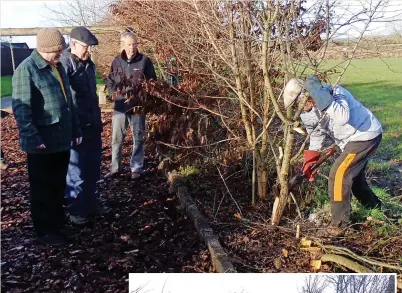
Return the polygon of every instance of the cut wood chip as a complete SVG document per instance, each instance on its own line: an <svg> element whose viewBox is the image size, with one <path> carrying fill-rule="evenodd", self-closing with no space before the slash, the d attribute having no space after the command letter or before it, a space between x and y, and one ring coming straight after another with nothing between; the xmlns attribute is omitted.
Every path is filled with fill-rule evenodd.
<svg viewBox="0 0 402 293"><path fill-rule="evenodd" d="M300 250L302 251L317 252L321 252L321 248L319 247L301 247Z"/></svg>
<svg viewBox="0 0 402 293"><path fill-rule="evenodd" d="M276 221L275 215L276 217L276 211L278 207L279 203L279 197L276 197L274 203L273 207L272 216L271 224L274 225L275 225L275 219Z"/></svg>
<svg viewBox="0 0 402 293"><path fill-rule="evenodd" d="M301 240L301 242L300 242L302 247L310 247L312 243L312 241L307 239L308 238L303 237Z"/></svg>
<svg viewBox="0 0 402 293"><path fill-rule="evenodd" d="M292 129L300 134L304 135L305 137L306 133L302 128L298 127L295 127Z"/></svg>
<svg viewBox="0 0 402 293"><path fill-rule="evenodd" d="M312 268L313 267L315 270L319 270L321 267L321 260L311 260L310 264Z"/></svg>
<svg viewBox="0 0 402 293"><path fill-rule="evenodd" d="M282 147L279 147L279 159L282 159L283 155L283 151Z"/></svg>

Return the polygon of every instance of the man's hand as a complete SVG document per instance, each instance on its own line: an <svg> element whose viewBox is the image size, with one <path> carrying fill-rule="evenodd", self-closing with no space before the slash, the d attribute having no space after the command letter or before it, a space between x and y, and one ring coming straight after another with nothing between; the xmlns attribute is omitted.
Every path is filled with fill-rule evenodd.
<svg viewBox="0 0 402 293"><path fill-rule="evenodd" d="M310 171L310 168L318 161L320 157L320 153L316 151L310 150L305 150L304 153L304 163L302 167L302 171L309 181L312 182L314 181L314 177L315 175L318 171L318 169L314 170L315 171Z"/></svg>
<svg viewBox="0 0 402 293"><path fill-rule="evenodd" d="M82 142L82 137L78 137L80 138L76 138L76 145L80 145Z"/></svg>
<svg viewBox="0 0 402 293"><path fill-rule="evenodd" d="M37 148L38 150L45 149L46 149L46 146L43 144L39 145Z"/></svg>
<svg viewBox="0 0 402 293"><path fill-rule="evenodd" d="M135 106L134 108L133 106L132 113L135 114L142 114L142 106Z"/></svg>

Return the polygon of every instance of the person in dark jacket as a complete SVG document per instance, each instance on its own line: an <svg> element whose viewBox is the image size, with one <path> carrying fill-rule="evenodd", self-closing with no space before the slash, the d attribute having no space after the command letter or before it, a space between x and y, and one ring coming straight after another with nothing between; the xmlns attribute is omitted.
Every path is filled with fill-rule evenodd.
<svg viewBox="0 0 402 293"><path fill-rule="evenodd" d="M31 193L31 214L34 228L40 242L50 245L62 245L66 239L79 235L79 230L65 226L63 205L67 171L70 154L71 144L79 145L82 140L82 136L77 115L71 94L69 80L60 62L61 53L65 47L64 38L56 28L44 28L37 33L37 49L19 65L13 76L12 108L18 126L20 148L27 153L28 164L28 171Z"/></svg>
<svg viewBox="0 0 402 293"><path fill-rule="evenodd" d="M71 150L69 168L68 166L66 197L68 203L67 210L71 222L76 225L85 225L91 217L96 215L100 216L103 212L97 197L96 188L96 182L100 179L101 157L102 144L101 137L102 128L101 113L96 88L96 72L95 65L90 57L92 46L98 45L98 40L89 30L84 27L75 27L70 34L70 47L65 50L62 56L61 61L69 78L73 100L76 105L80 122L80 126L83 132L83 140L81 144L73 146Z"/></svg>
<svg viewBox="0 0 402 293"><path fill-rule="evenodd" d="M128 123L130 125L133 137L133 149L130 162L131 174L131 179L138 179L143 171L144 157L144 150L143 146L145 126L145 118L138 106L136 96L138 93L136 90L142 79L148 80L152 79L156 80L156 75L153 64L149 58L137 51L138 39L132 32L126 32L121 38L123 50L119 56L115 57L112 63L108 79L108 85L109 93L114 99L114 110L112 118L112 161L110 171L107 177L112 176L121 171L121 161L122 147Z"/></svg>

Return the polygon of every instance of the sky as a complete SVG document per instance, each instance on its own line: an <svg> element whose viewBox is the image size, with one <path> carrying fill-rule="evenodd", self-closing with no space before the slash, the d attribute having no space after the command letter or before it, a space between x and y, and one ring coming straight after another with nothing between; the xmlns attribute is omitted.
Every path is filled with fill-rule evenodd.
<svg viewBox="0 0 402 293"><path fill-rule="evenodd" d="M129 281L129 292L133 292L137 288L145 285L144 289L137 293L161 293L165 282L166 283L162 293L243 293L255 293L268 292L299 293L298 287L302 287L305 275L301 274L264 274L259 274L130 274ZM331 293L334 291L328 288L324 293Z"/></svg>
<svg viewBox="0 0 402 293"><path fill-rule="evenodd" d="M306 277L322 277L323 282L328 275L334 278L334 274L288 274L284 273L280 274L259 273L212 274L203 273L181 274L176 273L174 274L129 274L129 292L132 293L268 293L272 292L289 293L300 293L305 281ZM331 283L321 293L334 293L337 291ZM384 281L388 280L390 274L380 274ZM366 290L372 290L371 285L367 285ZM366 275L374 275L372 274L363 274Z"/></svg>
<svg viewBox="0 0 402 293"><path fill-rule="evenodd" d="M41 27L51 26L57 24L48 20L52 17L52 12L45 7L45 3L50 9L56 9L60 7L67 7L66 4L69 1L58 1L50 0L46 1L32 0L27 1L9 0L1 0L1 28L8 28ZM389 19L391 17L399 19L402 26L402 0L387 0L389 3L386 8L385 16ZM370 27L370 34L381 33L389 33L393 24L387 23L373 23ZM361 9L361 4L359 4L359 0L338 0L339 5L344 8L346 5L352 12L357 9ZM12 42L27 42L29 47L33 48L36 47L36 39L33 35L32 37L13 37ZM349 34L358 35L354 30L348 32ZM315 0L307 0L310 2L315 2Z"/></svg>

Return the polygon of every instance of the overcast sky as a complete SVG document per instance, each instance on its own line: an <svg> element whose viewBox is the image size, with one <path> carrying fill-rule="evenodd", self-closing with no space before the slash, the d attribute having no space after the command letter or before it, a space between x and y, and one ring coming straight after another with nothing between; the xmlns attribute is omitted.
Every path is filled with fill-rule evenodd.
<svg viewBox="0 0 402 293"><path fill-rule="evenodd" d="M166 284L163 293L242 293L255 293L270 292L293 293L299 293L297 288L302 286L304 278L303 274L130 274L130 280L129 293L141 286L146 287L138 293L162 293L162 289L165 282ZM333 293L330 289L324 293Z"/></svg>
<svg viewBox="0 0 402 293"><path fill-rule="evenodd" d="M1 28L8 28L41 27L56 25L48 20L52 17L52 12L45 7L45 3L50 9L58 9L61 7L67 7L67 1L44 1L32 0L28 1L6 0L1 0ZM392 18L400 19L402 24L402 0L387 0L389 3L386 8L386 12L384 16L389 19ZM387 23L373 23L370 28L370 34L381 33L389 33L392 29L393 24ZM344 9L347 5L349 10L352 12L357 9L361 9L361 4L359 4L358 0L339 0L339 5ZM36 42L35 37L13 37L12 42L27 42L30 47L36 47ZM356 34L353 30L348 33L351 34ZM315 2L314 0L310 0L307 2Z"/></svg>

